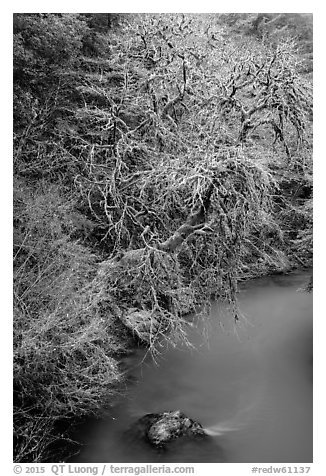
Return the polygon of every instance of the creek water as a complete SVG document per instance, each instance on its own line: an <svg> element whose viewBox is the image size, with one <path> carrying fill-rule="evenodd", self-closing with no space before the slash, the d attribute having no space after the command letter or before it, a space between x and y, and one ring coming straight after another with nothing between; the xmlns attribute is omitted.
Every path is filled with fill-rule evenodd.
<svg viewBox="0 0 326 476"><path fill-rule="evenodd" d="M113 409L107 420L94 422L82 428L79 437L85 444L79 455L70 460L76 462L189 462L306 463L312 461L312 295L297 290L308 281L309 273L297 272L287 276L275 276L254 280L242 286L239 296L240 307L245 317L240 324L235 325L227 308L222 304L213 304L210 316L205 323L198 323L190 329L188 336L194 347L164 348L156 363L141 348L126 362L132 381L128 384L125 397ZM167 452L157 451L145 443L128 439L126 431L131 424L146 413L179 410L191 418L200 422L212 435L204 445L201 441L176 441Z"/></svg>

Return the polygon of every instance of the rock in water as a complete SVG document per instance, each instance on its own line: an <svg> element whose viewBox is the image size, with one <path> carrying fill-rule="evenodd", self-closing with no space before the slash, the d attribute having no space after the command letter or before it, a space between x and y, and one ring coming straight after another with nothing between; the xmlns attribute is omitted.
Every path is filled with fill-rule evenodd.
<svg viewBox="0 0 326 476"><path fill-rule="evenodd" d="M134 426L139 437L143 438L156 447L161 448L171 441L177 438L184 437L192 438L195 437L202 437L206 436L204 429L199 423L189 418L178 410L173 412L166 412L155 414L148 414L138 420Z"/></svg>

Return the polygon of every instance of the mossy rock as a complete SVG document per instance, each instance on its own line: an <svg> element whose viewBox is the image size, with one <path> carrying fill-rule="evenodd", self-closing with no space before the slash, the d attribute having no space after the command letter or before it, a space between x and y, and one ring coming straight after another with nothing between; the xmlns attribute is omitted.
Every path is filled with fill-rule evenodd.
<svg viewBox="0 0 326 476"><path fill-rule="evenodd" d="M156 413L148 414L138 420L130 429L130 433L137 438L144 440L154 447L159 448L163 448L172 441L181 438L208 438L201 424L187 417L186 415L179 411L170 412Z"/></svg>

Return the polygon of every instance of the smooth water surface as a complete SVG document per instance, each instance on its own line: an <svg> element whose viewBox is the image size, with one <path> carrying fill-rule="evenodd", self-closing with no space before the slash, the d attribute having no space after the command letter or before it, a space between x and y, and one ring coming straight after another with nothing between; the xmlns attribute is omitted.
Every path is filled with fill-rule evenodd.
<svg viewBox="0 0 326 476"><path fill-rule="evenodd" d="M156 364L143 350L137 351L133 357L128 359L132 381L122 402L114 408L106 421L96 422L83 427L79 436L86 443L81 452L73 461L78 462L252 462L307 463L312 461L312 295L297 290L309 279L308 273L297 273L287 276L276 276L250 281L239 293L239 302L246 319L236 326L226 308L219 304L214 305L208 323L191 328L189 337L195 348L191 350L184 348L164 349ZM177 441L167 452L158 452L142 442L134 442L127 437L126 430L131 423L147 413L178 409L197 421L217 435L210 438L208 443Z"/></svg>

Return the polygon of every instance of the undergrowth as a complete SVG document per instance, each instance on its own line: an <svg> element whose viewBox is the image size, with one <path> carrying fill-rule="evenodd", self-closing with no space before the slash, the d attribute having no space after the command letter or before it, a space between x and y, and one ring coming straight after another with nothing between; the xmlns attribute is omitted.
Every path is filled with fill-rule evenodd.
<svg viewBox="0 0 326 476"><path fill-rule="evenodd" d="M102 412L121 391L122 376L116 357L127 350L128 336L109 308L105 307L102 296L94 291L90 284L96 277L99 258L80 242L70 237L77 232L74 223L76 213L73 200L69 200L58 186L46 187L38 185L32 188L21 182L16 183L15 203L16 231L15 235L14 284L14 347L15 455L16 461L38 462L47 457L47 448L55 437L53 433L56 422Z"/></svg>

